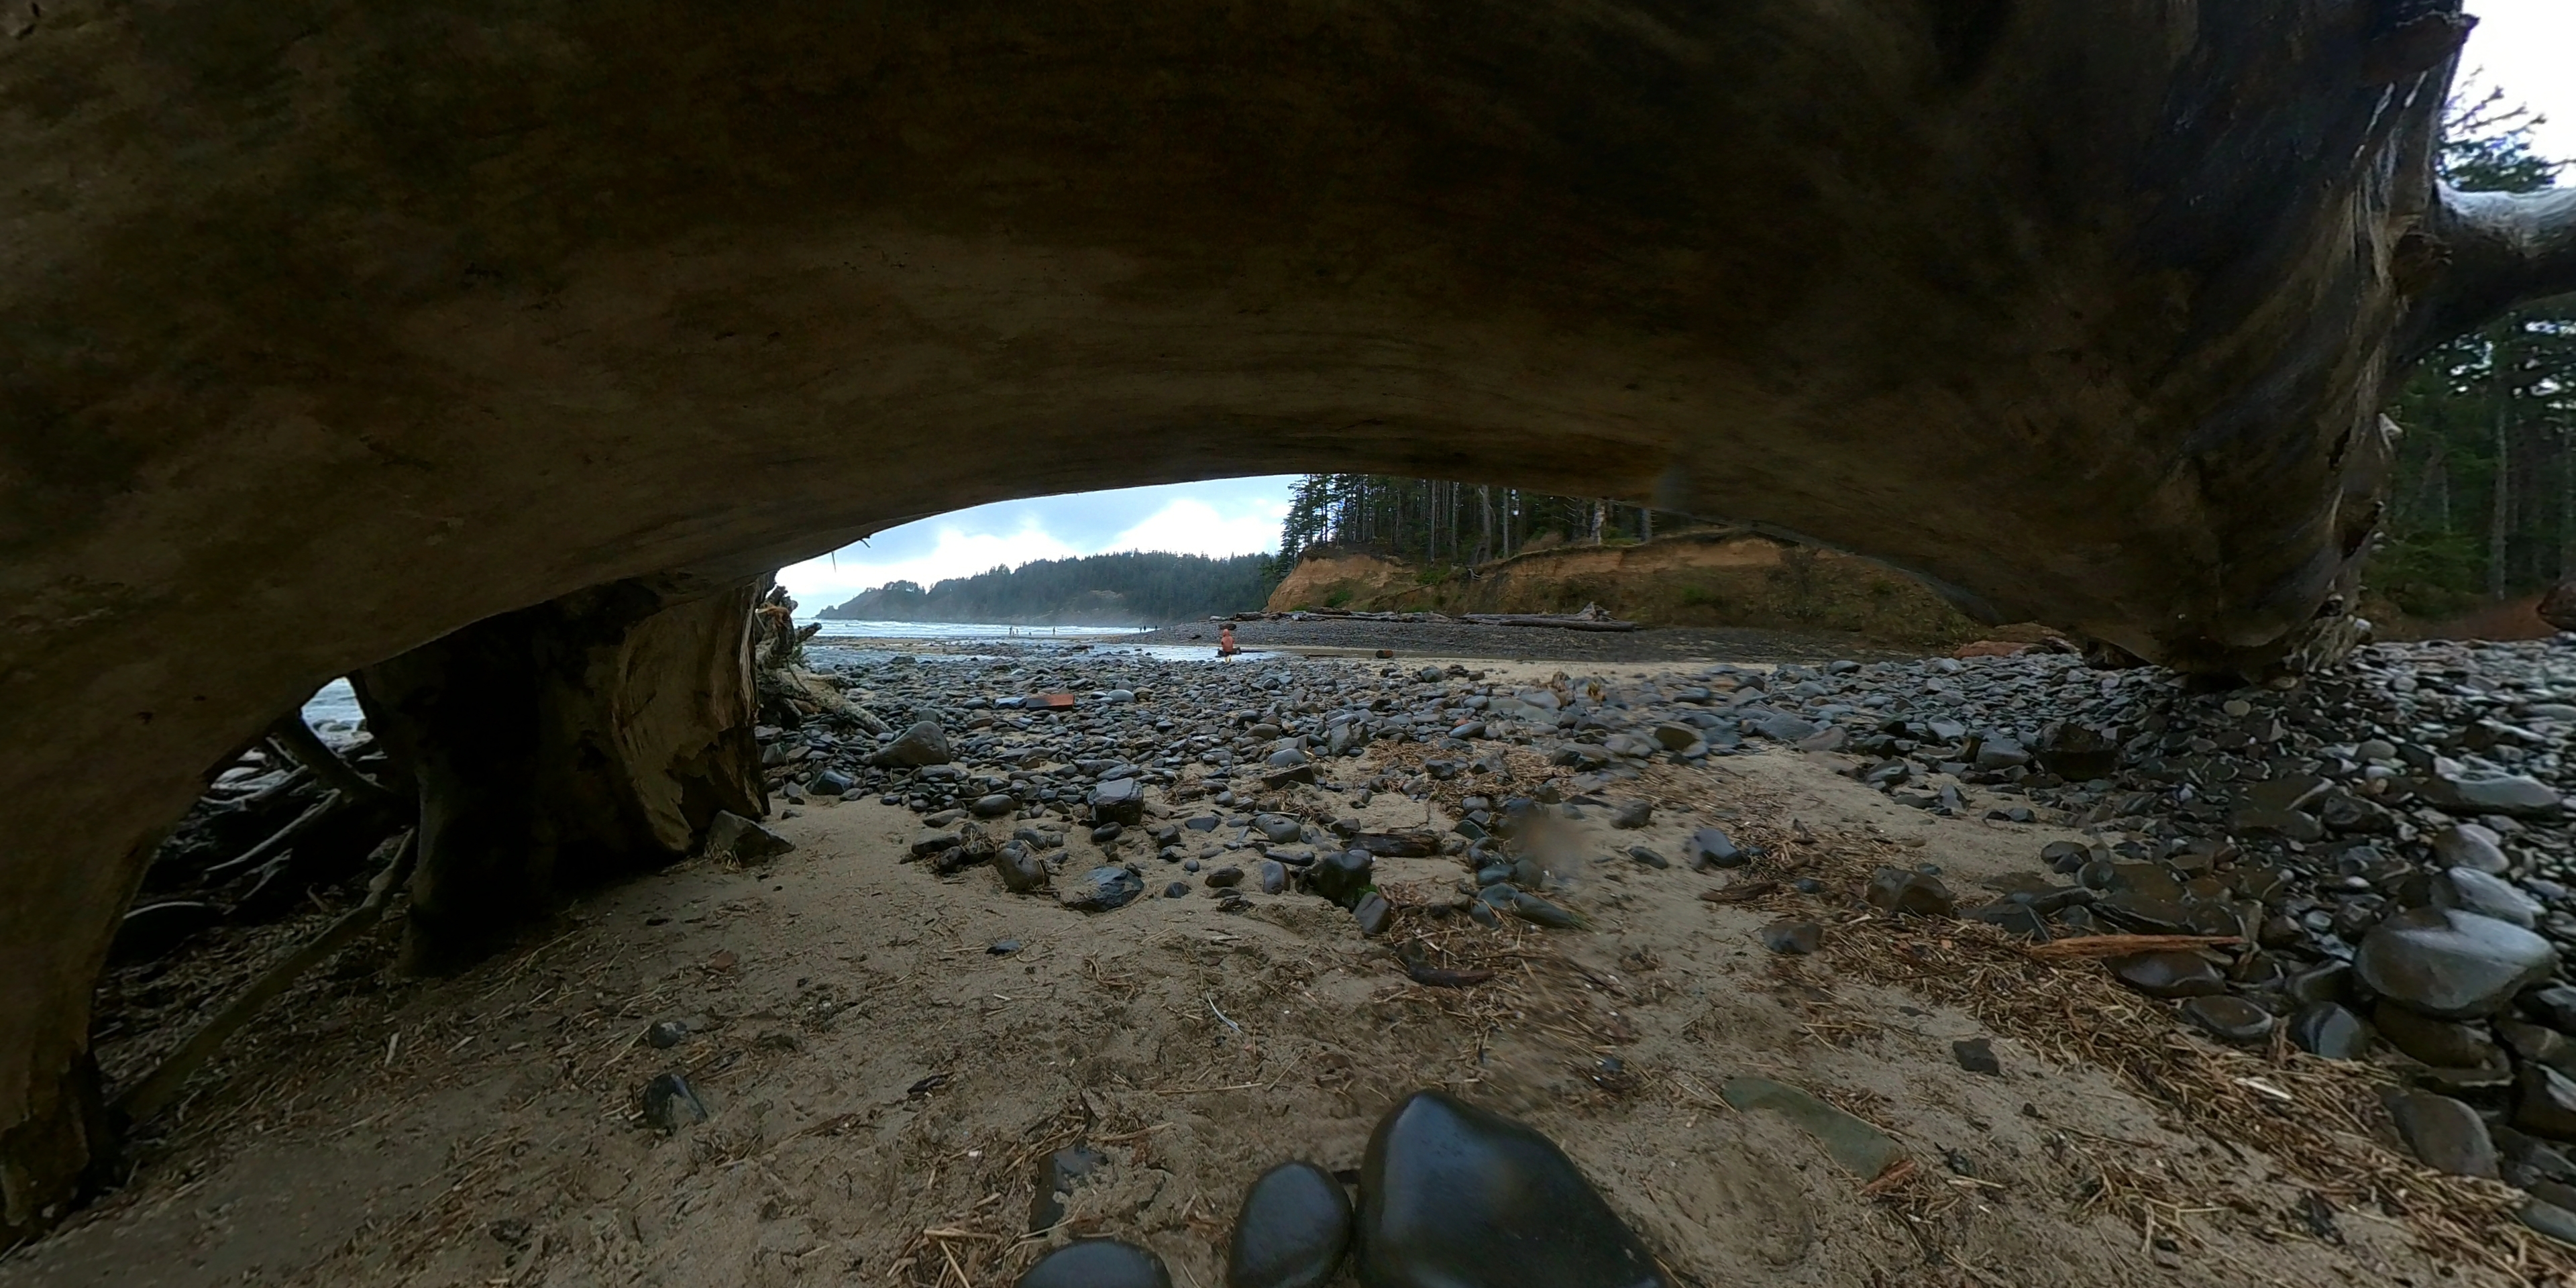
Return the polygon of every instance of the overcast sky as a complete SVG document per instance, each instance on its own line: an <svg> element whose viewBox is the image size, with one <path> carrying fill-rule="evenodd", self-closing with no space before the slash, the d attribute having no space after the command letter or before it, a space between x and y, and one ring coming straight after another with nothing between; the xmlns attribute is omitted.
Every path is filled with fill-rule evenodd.
<svg viewBox="0 0 2576 1288"><path fill-rule="evenodd" d="M2576 159L2576 0L2466 0L2465 9L2478 19L2462 59L2464 80L2502 88L2508 99L2522 102L2550 118L2535 134L2540 151L2560 159Z"/></svg>
<svg viewBox="0 0 2576 1288"><path fill-rule="evenodd" d="M982 506L894 528L860 545L785 569L779 575L809 614L865 589L903 578L924 584L1033 560L1133 549L1225 555L1266 551L1274 548L1295 476L1272 476L1088 493ZM2542 153L2576 160L2576 0L2467 0L2466 9L2480 20L2466 50L2464 78L2495 87L2550 118L2535 134Z"/></svg>

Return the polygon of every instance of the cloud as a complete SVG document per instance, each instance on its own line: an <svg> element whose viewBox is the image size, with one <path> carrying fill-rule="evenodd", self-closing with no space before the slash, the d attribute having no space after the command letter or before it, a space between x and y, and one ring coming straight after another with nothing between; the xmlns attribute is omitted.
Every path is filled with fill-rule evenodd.
<svg viewBox="0 0 2576 1288"><path fill-rule="evenodd" d="M857 545L780 570L779 579L800 602L800 612L809 613L844 601L864 590L902 579L928 586L944 579L974 575L998 566L1015 566L1036 560L1067 557L1080 553L1032 522L1011 533L968 531L956 526L939 526L929 551L909 558L881 561L870 559L868 546Z"/></svg>
<svg viewBox="0 0 2576 1288"><path fill-rule="evenodd" d="M1259 504L1250 512L1227 518L1206 501L1185 498L1173 501L1111 540L1103 550L1168 551L1217 557L1268 552L1276 548L1287 509L1286 503Z"/></svg>
<svg viewBox="0 0 2576 1288"><path fill-rule="evenodd" d="M863 543L780 570L779 578L807 613L842 602L862 591L899 579L923 584L1038 560L1126 550L1170 551L1220 557L1273 550L1297 476L1270 476L1072 494L974 507L890 529Z"/></svg>

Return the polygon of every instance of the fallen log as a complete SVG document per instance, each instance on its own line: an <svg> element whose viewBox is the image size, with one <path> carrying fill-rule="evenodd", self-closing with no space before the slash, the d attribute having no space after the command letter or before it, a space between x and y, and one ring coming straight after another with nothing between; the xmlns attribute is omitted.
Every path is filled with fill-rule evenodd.
<svg viewBox="0 0 2576 1288"><path fill-rule="evenodd" d="M1605 632L1628 632L1640 629L1639 623L1617 619L1555 614L1468 614L1456 620L1477 625L1540 627Z"/></svg>

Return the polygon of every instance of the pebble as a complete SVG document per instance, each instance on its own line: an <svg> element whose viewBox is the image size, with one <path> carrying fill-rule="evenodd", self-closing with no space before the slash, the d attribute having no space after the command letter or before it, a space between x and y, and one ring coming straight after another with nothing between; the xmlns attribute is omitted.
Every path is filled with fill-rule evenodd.
<svg viewBox="0 0 2576 1288"><path fill-rule="evenodd" d="M2359 1059L2367 1052L2371 1037L2368 1026L2348 1007L2334 1001L2317 1001L2304 1006L2291 1017L2287 1030L2290 1040L2302 1050L2325 1058L2341 1060Z"/></svg>
<svg viewBox="0 0 2576 1288"><path fill-rule="evenodd" d="M1521 1284L1551 1288L1672 1288L1652 1256L1562 1151L1534 1129L1434 1090L1407 1097L1381 1120L1369 1142L1361 1169L1357 1240L1359 1279L1368 1288L1510 1288Z"/></svg>
<svg viewBox="0 0 2576 1288"><path fill-rule="evenodd" d="M1765 948L1774 953L1789 955L1810 955L1817 951L1821 944L1822 927L1816 922L1807 920L1781 920L1762 927L1760 937Z"/></svg>
<svg viewBox="0 0 2576 1288"><path fill-rule="evenodd" d="M2377 995L2438 1019L2486 1016L2502 1009L2520 989L2551 976L2559 956L2546 940L2526 929L2496 919L2444 908L2419 908L2381 921L2365 935L2352 961L2359 981Z"/></svg>
<svg viewBox="0 0 2576 1288"><path fill-rule="evenodd" d="M1954 1041L1951 1045L1954 1060L1960 1068L1968 1072L1989 1076L2000 1076L2002 1072L2000 1061L1993 1049L1991 1039L1980 1037Z"/></svg>
<svg viewBox="0 0 2576 1288"><path fill-rule="evenodd" d="M2450 1069L2501 1069L2507 1067L2505 1052L2484 1024L2444 1020L2429 1017L2392 1002L2383 1002L2372 1014L2378 1034L2400 1052L2431 1067Z"/></svg>
<svg viewBox="0 0 2576 1288"><path fill-rule="evenodd" d="M2445 1173L2493 1179L2499 1176L2496 1147L2487 1126L2474 1109L2459 1100L2423 1092L2408 1092L2393 1094L2387 1103L2401 1139L2428 1166Z"/></svg>
<svg viewBox="0 0 2576 1288"><path fill-rule="evenodd" d="M706 1122L710 1116L707 1107L682 1075L674 1072L660 1075L650 1081L642 1091L643 1114L647 1124L668 1134L688 1126Z"/></svg>
<svg viewBox="0 0 2576 1288"><path fill-rule="evenodd" d="M2224 994L2189 997L2181 1004L2180 1013L2188 1021L2219 1040L2239 1045L2254 1045L2268 1039L2276 1023L2275 1016L2242 997Z"/></svg>
<svg viewBox="0 0 2576 1288"><path fill-rule="evenodd" d="M2173 950L2144 953L2111 959L2108 964L2115 979L2149 996L2170 999L2215 995L2225 991L2226 981L2215 965L2196 951Z"/></svg>
<svg viewBox="0 0 2576 1288"><path fill-rule="evenodd" d="M1171 1280L1161 1260L1148 1250L1110 1239L1086 1239L1072 1242L1044 1256L1016 1281L1016 1288L1171 1288Z"/></svg>
<svg viewBox="0 0 2576 1288"><path fill-rule="evenodd" d="M1102 866L1090 870L1061 893L1058 898L1067 907L1089 912L1106 912L1125 906L1143 893L1143 882L1140 873L1125 867Z"/></svg>
<svg viewBox="0 0 2576 1288"><path fill-rule="evenodd" d="M1274 1167L1255 1180L1239 1209L1228 1254L1226 1288L1320 1288L1333 1278L1351 1244L1355 1212L1342 1186L1331 1174L1308 1162L1290 1162Z"/></svg>

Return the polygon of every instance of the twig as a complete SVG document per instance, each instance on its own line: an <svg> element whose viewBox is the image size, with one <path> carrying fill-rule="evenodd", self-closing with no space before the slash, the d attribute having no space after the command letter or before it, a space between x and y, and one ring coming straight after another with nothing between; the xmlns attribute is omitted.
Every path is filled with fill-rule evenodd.
<svg viewBox="0 0 2576 1288"><path fill-rule="evenodd" d="M1207 1004L1212 1013L1222 1022L1239 1035L1248 1036L1242 1026L1229 1018L1217 1007L1211 994L1207 996Z"/></svg>
<svg viewBox="0 0 2576 1288"><path fill-rule="evenodd" d="M167 1106L187 1080L205 1064L233 1034L257 1016L305 972L334 954L375 924L394 891L408 878L416 852L417 831L406 830L398 841L391 862L370 882L365 898L316 937L274 964L136 1085L118 1099L117 1108L128 1122L147 1120Z"/></svg>

